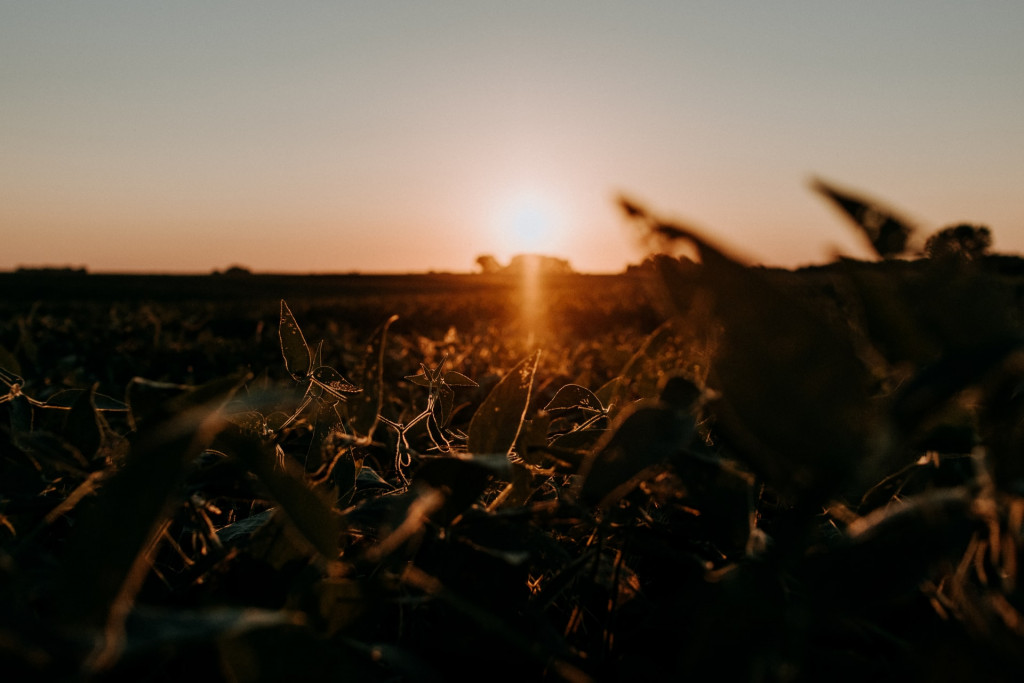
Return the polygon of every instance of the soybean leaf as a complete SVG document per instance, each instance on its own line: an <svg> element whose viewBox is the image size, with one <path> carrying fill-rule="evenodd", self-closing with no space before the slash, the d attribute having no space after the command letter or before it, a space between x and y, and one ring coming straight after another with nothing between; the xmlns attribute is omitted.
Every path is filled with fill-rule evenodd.
<svg viewBox="0 0 1024 683"><path fill-rule="evenodd" d="M444 503L430 515L433 522L442 525L448 525L479 498L486 488L495 470L486 462L478 462L473 459L449 458L436 458L426 462L416 471L415 482L428 485L444 494Z"/></svg>
<svg viewBox="0 0 1024 683"><path fill-rule="evenodd" d="M250 607L243 608L218 606L199 610L189 610L145 607L135 608L128 619L124 656L133 660L145 657L157 657L162 652L177 652L179 656L223 639L235 638L253 631L283 625L293 625L301 622L300 614L281 610L269 610Z"/></svg>
<svg viewBox="0 0 1024 683"><path fill-rule="evenodd" d="M78 399L84 394L89 394L89 391L81 389L68 389L60 391L49 397L45 403L45 407L62 408L71 408ZM106 395L92 391L92 397L95 408L99 411L126 411L129 407L123 402Z"/></svg>
<svg viewBox="0 0 1024 683"><path fill-rule="evenodd" d="M431 382L428 376L421 374L411 376L406 376L405 379L419 386L427 387L431 387Z"/></svg>
<svg viewBox="0 0 1024 683"><path fill-rule="evenodd" d="M549 445L556 448L574 450L589 450L609 431L605 429L582 429L559 435L552 439Z"/></svg>
<svg viewBox="0 0 1024 683"><path fill-rule="evenodd" d="M311 352L299 326L286 302L282 298L280 309L279 338L286 369L294 378L299 379L307 377L312 367Z"/></svg>
<svg viewBox="0 0 1024 683"><path fill-rule="evenodd" d="M629 383L624 376L618 375L607 382L594 393L600 402L606 409L610 409L619 405Z"/></svg>
<svg viewBox="0 0 1024 683"><path fill-rule="evenodd" d="M126 402L129 412L129 423L133 430L138 431L149 418L160 420L162 413L167 414L166 407L172 399L186 394L191 390L187 386L149 380L135 376L129 383L126 389Z"/></svg>
<svg viewBox="0 0 1024 683"><path fill-rule="evenodd" d="M658 402L645 402L632 407L622 413L614 426L595 447L582 466L580 473L583 477L583 484L580 492L583 502L607 507L615 502L638 484L643 473L666 462L671 456L686 446L693 434L694 424L692 417Z"/></svg>
<svg viewBox="0 0 1024 683"><path fill-rule="evenodd" d="M590 412L602 412L604 407L600 399L591 391L585 387L574 384L569 384L560 388L551 400L543 409L548 412L562 412L576 409L580 409Z"/></svg>
<svg viewBox="0 0 1024 683"><path fill-rule="evenodd" d="M435 416L440 427L446 427L450 421L454 410L454 403L455 391L446 383L442 383L438 389L437 398L435 406ZM439 416L436 414L440 412Z"/></svg>
<svg viewBox="0 0 1024 683"><path fill-rule="evenodd" d="M831 552L807 558L808 579L824 589L822 593L835 605L851 605L855 609L863 609L865 605L890 604L919 594L921 582L928 578L938 562L954 565L960 561L972 538L978 534L984 522L977 516L977 501L966 486L929 491L877 510L852 522L847 529L848 534Z"/></svg>
<svg viewBox="0 0 1024 683"><path fill-rule="evenodd" d="M21 371L20 365L15 357L4 347L0 345L0 381L8 385L15 383L21 383L21 378L17 376Z"/></svg>
<svg viewBox="0 0 1024 683"><path fill-rule="evenodd" d="M217 537L223 544L239 545L250 538L263 526L269 522L273 514L273 509L260 512L239 520L217 530Z"/></svg>
<svg viewBox="0 0 1024 683"><path fill-rule="evenodd" d="M32 431L33 415L33 408L28 398L24 394L19 394L12 397L10 401L9 415L11 432L16 441L20 437L28 435Z"/></svg>
<svg viewBox="0 0 1024 683"><path fill-rule="evenodd" d="M375 488L392 489L394 487L371 467L362 466L359 470L356 479L357 483L360 488Z"/></svg>
<svg viewBox="0 0 1024 683"><path fill-rule="evenodd" d="M290 458L278 459L279 446L244 434L236 430L225 430L224 442L266 486L274 500L279 503L290 522L321 555L328 559L334 559L337 553L340 530L340 520L324 497L306 484L302 467Z"/></svg>
<svg viewBox="0 0 1024 683"><path fill-rule="evenodd" d="M908 240L914 229L904 220L889 210L872 201L844 192L821 180L815 180L812 184L812 188L834 203L863 233L877 254L886 259L906 253Z"/></svg>
<svg viewBox="0 0 1024 683"><path fill-rule="evenodd" d="M329 366L320 366L313 371L310 377L314 383L334 398L341 400L345 399L344 394L361 392L362 389L354 385L344 378L340 372Z"/></svg>
<svg viewBox="0 0 1024 683"><path fill-rule="evenodd" d="M318 402L315 413L314 423L309 445L307 449L305 465L306 471L313 472L320 468L323 464L332 461L334 446L331 437L340 426L341 419L338 413L336 404L324 402Z"/></svg>
<svg viewBox="0 0 1024 683"><path fill-rule="evenodd" d="M777 286L766 274L740 263L691 229L654 222L649 228L667 240L687 240L697 248L703 261L697 284L711 296L712 312L722 330L711 377L721 397L712 404L722 434L731 448L783 495L820 501L834 495L855 475L868 476L865 460L879 461L875 449L885 428L868 398L869 377L849 337L794 293Z"/></svg>
<svg viewBox="0 0 1024 683"><path fill-rule="evenodd" d="M516 441L516 453L526 462L533 465L541 465L544 459L542 451L547 444L547 437L551 422L551 416L546 413L542 412L532 419L525 420Z"/></svg>
<svg viewBox="0 0 1024 683"><path fill-rule="evenodd" d="M492 507L497 508L504 508L523 506L535 490L533 483L533 474L529 469L520 463L511 463L510 472L507 477L510 481Z"/></svg>
<svg viewBox="0 0 1024 683"><path fill-rule="evenodd" d="M356 491L357 478L361 472L361 460L357 461L351 448L340 444L333 444L329 441L323 445L323 459L333 464L330 474L330 480L336 488L338 501L341 506L349 505Z"/></svg>
<svg viewBox="0 0 1024 683"><path fill-rule="evenodd" d="M388 328L399 318L393 314L375 333L367 348L360 375L361 383L364 391L353 399L349 409L350 424L356 433L371 439L377 426L383 402L383 364Z"/></svg>
<svg viewBox="0 0 1024 683"><path fill-rule="evenodd" d="M469 428L467 447L471 453L484 454L502 453L507 455L511 452L523 422L530 398L540 352L538 351L518 364L503 378L495 386L473 416Z"/></svg>
<svg viewBox="0 0 1024 683"><path fill-rule="evenodd" d="M454 386L475 387L479 386L477 382L456 371L447 371L444 376L444 383L450 386Z"/></svg>
<svg viewBox="0 0 1024 683"><path fill-rule="evenodd" d="M89 391L81 392L67 413L62 436L78 450L85 459L90 460L98 451L103 438L103 431L99 416L94 403L95 387Z"/></svg>
<svg viewBox="0 0 1024 683"><path fill-rule="evenodd" d="M186 465L206 449L219 429L228 424L217 414L248 377L218 381L170 398L163 407L150 410L142 421L122 467L110 477L79 518L65 546L57 586L53 594L55 611L61 623L69 627L89 627L100 629L122 619L141 584L150 562L149 550L166 522L172 495L184 478Z"/></svg>

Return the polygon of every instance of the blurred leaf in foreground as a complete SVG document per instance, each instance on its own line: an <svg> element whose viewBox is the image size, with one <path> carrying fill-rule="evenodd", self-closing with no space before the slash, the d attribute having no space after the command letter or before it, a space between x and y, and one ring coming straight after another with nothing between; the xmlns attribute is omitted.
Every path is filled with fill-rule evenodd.
<svg viewBox="0 0 1024 683"><path fill-rule="evenodd" d="M868 400L868 374L857 355L850 339L794 293L776 286L763 272L749 267L724 252L694 230L649 218L645 228L667 243L684 240L697 247L702 263L695 281L688 276L684 283L666 279L666 287L692 287L694 282L711 296L713 315L722 328L711 377L722 397L712 404L720 430L734 450L777 490L784 495L821 501L837 494L850 480L875 444L870 435L879 435L879 423Z"/></svg>
<svg viewBox="0 0 1024 683"><path fill-rule="evenodd" d="M862 231L877 254L884 258L899 256L906 252L908 240L914 229L906 222L887 209L880 207L877 203L846 193L819 179L812 182L812 188L836 204Z"/></svg>
<svg viewBox="0 0 1024 683"><path fill-rule="evenodd" d="M580 494L585 503L610 507L632 489L677 451L684 448L693 434L694 424L692 417L660 401L648 401L629 407L621 413L616 425L597 443L589 457L585 460L580 472L584 479Z"/></svg>
<svg viewBox="0 0 1024 683"><path fill-rule="evenodd" d="M123 621L148 570L155 542L165 525L172 495L184 476L186 465L207 447L224 421L220 419L219 412L248 377L238 377L215 382L173 397L160 408L151 410L134 439L123 466L109 478L95 498L84 509L64 549L57 588L52 597L59 622L73 632L83 629L100 636L93 663L101 668L117 656L121 641Z"/></svg>

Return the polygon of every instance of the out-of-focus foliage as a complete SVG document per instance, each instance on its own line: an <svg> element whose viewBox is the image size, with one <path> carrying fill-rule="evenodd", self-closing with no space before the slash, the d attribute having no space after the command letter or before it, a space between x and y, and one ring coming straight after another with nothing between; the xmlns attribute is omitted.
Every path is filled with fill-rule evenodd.
<svg viewBox="0 0 1024 683"><path fill-rule="evenodd" d="M926 256L930 258L960 258L970 260L974 260L984 255L992 245L992 238L990 230L984 226L975 226L968 224L961 224L948 227L929 237L924 248Z"/></svg>

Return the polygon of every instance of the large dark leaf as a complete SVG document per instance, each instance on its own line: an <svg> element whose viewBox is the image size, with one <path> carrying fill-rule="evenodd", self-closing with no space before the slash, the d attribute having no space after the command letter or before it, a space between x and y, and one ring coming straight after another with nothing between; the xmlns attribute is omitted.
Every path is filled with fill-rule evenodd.
<svg viewBox="0 0 1024 683"><path fill-rule="evenodd" d="M438 458L427 461L417 470L414 479L415 484L426 484L443 493L445 498L444 503L429 515L434 522L443 525L449 524L480 497L495 471L485 460L479 462L472 459L453 458Z"/></svg>
<svg viewBox="0 0 1024 683"><path fill-rule="evenodd" d="M279 458L279 446L232 429L225 431L222 440L264 484L294 526L316 550L328 560L336 558L341 525L339 517L332 508L325 494L314 490L305 482L303 467L289 457Z"/></svg>
<svg viewBox="0 0 1024 683"><path fill-rule="evenodd" d="M126 404L128 408L129 423L136 432L142 429L148 421L159 421L166 418L174 412L169 407L174 400L191 393L192 389L187 386L150 380L138 377L134 377L129 383L126 389Z"/></svg>
<svg viewBox="0 0 1024 683"><path fill-rule="evenodd" d="M633 406L621 413L616 425L596 445L580 470L584 478L580 493L583 503L610 506L640 483L645 473L666 462L669 457L686 446L693 434L694 424L692 417L660 402L649 402Z"/></svg>
<svg viewBox="0 0 1024 683"><path fill-rule="evenodd" d="M854 474L869 475L858 468L874 453L872 435L881 436L885 426L878 420L868 396L869 376L848 336L796 294L777 285L766 272L743 265L691 229L656 223L651 228L666 240L687 240L697 247L703 262L697 282L711 297L713 314L722 329L711 378L722 397L713 404L719 427L734 450L781 493L820 501L838 493Z"/></svg>
<svg viewBox="0 0 1024 683"><path fill-rule="evenodd" d="M105 431L101 422L102 418L97 411L95 403L95 386L91 391L81 393L69 409L66 417L62 436L76 448L86 460L91 460L100 447Z"/></svg>
<svg viewBox="0 0 1024 683"><path fill-rule="evenodd" d="M21 372L20 365L15 357L1 345L0 348L0 382L9 385L15 383L21 383L21 378L17 376Z"/></svg>
<svg viewBox="0 0 1024 683"><path fill-rule="evenodd" d="M914 230L908 223L889 210L872 201L842 191L820 180L812 182L812 187L840 208L849 219L862 231L877 254L884 258L889 258L906 253L908 240Z"/></svg>
<svg viewBox="0 0 1024 683"><path fill-rule="evenodd" d="M149 552L153 542L164 526L172 494L184 477L185 466L205 449L225 422L217 413L247 378L235 378L213 383L173 397L161 407L149 411L133 441L123 466L108 479L99 493L81 515L61 555L61 567L53 606L61 623L70 627L88 627L99 629L122 620L149 566Z"/></svg>
<svg viewBox="0 0 1024 683"><path fill-rule="evenodd" d="M478 454L507 454L511 452L523 422L530 398L540 352L538 351L518 364L495 386L474 415L469 427L468 440L468 448L470 452Z"/></svg>

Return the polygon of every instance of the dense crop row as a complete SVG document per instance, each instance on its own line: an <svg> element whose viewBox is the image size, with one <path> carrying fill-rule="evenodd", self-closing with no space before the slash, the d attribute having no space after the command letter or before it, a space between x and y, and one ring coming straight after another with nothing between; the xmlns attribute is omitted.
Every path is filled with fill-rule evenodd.
<svg viewBox="0 0 1024 683"><path fill-rule="evenodd" d="M402 300L416 310L381 310L369 296L355 303L379 328L352 325L339 302L281 301L254 317L239 304L105 304L13 310L0 331L0 672L11 679L124 680L446 680L460 673L496 680L632 680L1015 679L1021 671L1024 597L1018 585L1024 519L1023 358L1015 284L962 254L898 265L845 263L799 275L746 267L701 236L627 208L667 250L684 241L699 252L701 265L666 257L652 261L669 307L663 324L626 284L546 302L543 326L518 328L515 295L485 301L476 294Z"/></svg>

